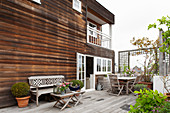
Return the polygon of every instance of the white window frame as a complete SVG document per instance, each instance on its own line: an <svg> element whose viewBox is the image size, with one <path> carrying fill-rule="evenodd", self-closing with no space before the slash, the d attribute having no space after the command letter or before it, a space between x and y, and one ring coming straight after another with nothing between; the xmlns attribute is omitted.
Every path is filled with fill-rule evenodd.
<svg viewBox="0 0 170 113"><path fill-rule="evenodd" d="M105 74L112 73L112 63L112 59L99 57L95 57L95 61L96 60L94 64L95 64L95 68L93 69L95 69L95 73L98 74ZM101 61L101 71L97 71L97 59L100 59ZM103 70L103 63L104 59L106 62L106 71ZM110 61L111 63L111 70L109 72L108 69L108 61ZM105 66L105 65L104 64L104 66Z"/></svg>
<svg viewBox="0 0 170 113"><path fill-rule="evenodd" d="M112 67L112 63L111 60L107 60L107 72L111 72ZM109 65L109 61L110 63L110 71L108 71L109 67L108 69Z"/></svg>
<svg viewBox="0 0 170 113"><path fill-rule="evenodd" d="M35 3L41 4L41 0L32 0L33 2L37 2Z"/></svg>
<svg viewBox="0 0 170 113"><path fill-rule="evenodd" d="M98 58L97 59L97 68L96 66L97 70L95 71L100 72L102 72L102 63L101 65L102 61L102 60ZM101 71L98 71L98 60L100 60L100 69L99 70Z"/></svg>
<svg viewBox="0 0 170 113"><path fill-rule="evenodd" d="M82 6L81 5L81 1L79 0L73 0L73 4L72 2L73 6L73 10L74 9L79 12L81 13ZM77 8L75 4L77 2L78 2L79 8Z"/></svg>

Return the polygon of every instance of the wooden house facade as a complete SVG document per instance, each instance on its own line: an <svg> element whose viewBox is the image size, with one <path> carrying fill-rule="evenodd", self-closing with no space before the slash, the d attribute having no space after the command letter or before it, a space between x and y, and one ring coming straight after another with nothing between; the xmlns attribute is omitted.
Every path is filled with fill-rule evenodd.
<svg viewBox="0 0 170 113"><path fill-rule="evenodd" d="M0 0L0 107L4 107L9 106L16 104L15 100L11 93L10 89L13 84L17 82L28 82L28 77L33 76L60 75L64 75L67 82L73 79L79 79L85 83L85 87L88 83L87 80L91 74L100 73L109 73L114 72L114 52L111 48L112 37L111 36L112 26L114 23L114 15L105 8L95 0ZM101 26L105 24L110 24L110 34L106 36L102 32ZM86 86L90 89L92 86Z"/></svg>

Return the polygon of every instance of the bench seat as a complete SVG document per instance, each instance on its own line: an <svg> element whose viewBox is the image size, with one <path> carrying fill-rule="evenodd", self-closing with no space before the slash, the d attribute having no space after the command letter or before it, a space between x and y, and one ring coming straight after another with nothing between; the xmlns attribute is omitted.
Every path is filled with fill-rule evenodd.
<svg viewBox="0 0 170 113"><path fill-rule="evenodd" d="M32 76L28 78L29 80L30 90L31 94L36 95L36 104L38 107L38 100L39 96L43 95L41 94L45 94L52 93L53 91L53 86L59 83L63 83L64 81L64 76L62 75L53 75L49 76ZM35 101L34 99L33 101Z"/></svg>

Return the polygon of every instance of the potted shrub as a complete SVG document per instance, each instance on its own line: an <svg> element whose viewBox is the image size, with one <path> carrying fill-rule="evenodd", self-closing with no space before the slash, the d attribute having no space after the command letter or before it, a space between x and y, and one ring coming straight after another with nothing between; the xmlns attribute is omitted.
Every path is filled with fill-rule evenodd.
<svg viewBox="0 0 170 113"><path fill-rule="evenodd" d="M18 82L20 83L16 83L11 87L11 91L12 93L16 98L18 105L18 107L25 107L29 104L28 103L30 97L29 94L30 88L28 84L24 82Z"/></svg>
<svg viewBox="0 0 170 113"><path fill-rule="evenodd" d="M140 52L140 51L134 54L133 53L133 57L135 55L139 55L143 54L146 56L144 56L145 58L144 63L142 65L144 69L144 73L142 75L142 82L138 82L141 84L145 84L149 87L148 88L152 89L153 85L152 78L155 72L154 68L158 66L156 65L158 61L158 60L155 56L154 49L158 48L159 46L159 37L157 40L153 41L154 40L149 40L149 38L144 37L140 39L135 40L137 39L133 38L133 40L131 40L132 45L134 45L138 47L138 50L142 50L145 52Z"/></svg>
<svg viewBox="0 0 170 113"><path fill-rule="evenodd" d="M147 85L143 84L136 84L134 87L135 92L136 91L140 91L141 88L143 90L145 87L147 90Z"/></svg>
<svg viewBox="0 0 170 113"><path fill-rule="evenodd" d="M69 83L62 83L60 86L61 95L64 95L66 91L66 90L69 86Z"/></svg>
<svg viewBox="0 0 170 113"><path fill-rule="evenodd" d="M70 90L75 91L76 91L83 88L84 86L83 82L79 80L72 80L70 85L69 86Z"/></svg>

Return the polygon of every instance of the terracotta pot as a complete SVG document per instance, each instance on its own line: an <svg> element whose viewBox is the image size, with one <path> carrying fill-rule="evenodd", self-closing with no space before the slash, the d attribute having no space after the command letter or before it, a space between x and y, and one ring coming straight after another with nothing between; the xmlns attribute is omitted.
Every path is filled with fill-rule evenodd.
<svg viewBox="0 0 170 113"><path fill-rule="evenodd" d="M76 94L76 96L79 96L81 94ZM80 90L78 90L75 92L80 92Z"/></svg>
<svg viewBox="0 0 170 113"><path fill-rule="evenodd" d="M169 100L170 102L170 93L164 93L165 96L167 96L167 100Z"/></svg>
<svg viewBox="0 0 170 113"><path fill-rule="evenodd" d="M26 96L28 97L16 98L18 105L18 107L25 107L29 104L28 103L30 96Z"/></svg>
<svg viewBox="0 0 170 113"><path fill-rule="evenodd" d="M166 95L169 99L170 97L170 93L164 93L164 95Z"/></svg>
<svg viewBox="0 0 170 113"><path fill-rule="evenodd" d="M147 85L148 88L153 89L153 83L151 82L138 82L138 84L143 84Z"/></svg>

